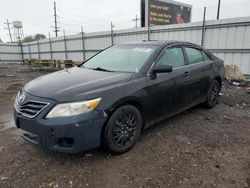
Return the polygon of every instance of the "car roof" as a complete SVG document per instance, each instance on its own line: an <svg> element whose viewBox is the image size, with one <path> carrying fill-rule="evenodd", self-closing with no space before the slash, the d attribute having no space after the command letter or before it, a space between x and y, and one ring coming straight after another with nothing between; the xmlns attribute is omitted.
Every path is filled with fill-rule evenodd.
<svg viewBox="0 0 250 188"><path fill-rule="evenodd" d="M123 44L140 45L151 46L149 45L156 46L164 46L172 44L186 44L191 45L198 46L198 45L188 42L182 41L168 40L164 40L166 41L162 40L161 41L155 40L146 41L142 40L144 41L136 41L123 43Z"/></svg>

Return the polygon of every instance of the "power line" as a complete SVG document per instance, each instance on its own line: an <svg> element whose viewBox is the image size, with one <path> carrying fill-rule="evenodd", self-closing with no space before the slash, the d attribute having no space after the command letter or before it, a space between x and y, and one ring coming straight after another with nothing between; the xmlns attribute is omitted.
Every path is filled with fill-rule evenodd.
<svg viewBox="0 0 250 188"><path fill-rule="evenodd" d="M59 9L59 12L62 13L69 15L74 16L79 19L79 18L82 19L90 20L97 21L102 21L100 19L96 19L87 17L83 17L82 15L73 13L71 12L65 11L67 10Z"/></svg>
<svg viewBox="0 0 250 188"><path fill-rule="evenodd" d="M137 6L131 6L133 7L128 7L127 10L124 11L123 9L121 10L119 10L112 12L109 11L109 14L105 14L105 17L107 15L111 15L112 18L114 14L125 12L136 9L140 10L139 9L139 7ZM68 4L64 2L61 3L64 4L67 8L67 10L70 8L75 10L70 13L77 11L82 13L84 11L82 9L76 8L71 5L73 4ZM103 14L102 17L104 16Z"/></svg>
<svg viewBox="0 0 250 188"><path fill-rule="evenodd" d="M8 30L10 38L11 44L13 42L12 37L11 30L10 29L10 25L13 24L9 22L7 18L6 24L5 22L4 24L8 27L3 29L5 29Z"/></svg>
<svg viewBox="0 0 250 188"><path fill-rule="evenodd" d="M104 18L103 17L101 21L101 19L97 21L90 21L92 22L85 20L79 20L79 17L81 19L85 19L83 18L88 19L85 17L80 16L82 15L77 15L73 13L71 13L71 14L76 16L78 19L70 19L67 17L63 15L62 17L61 15L62 20L63 18L62 25L69 25L73 26L78 25L76 26L82 25L93 26L93 25L100 26L100 24L107 23L109 22L108 17ZM132 12L132 10L126 10L128 11L124 12L112 17L112 18L115 17L121 16L127 14L128 12ZM67 12L65 11L61 9L60 8L61 13ZM131 21L126 21L129 22Z"/></svg>
<svg viewBox="0 0 250 188"><path fill-rule="evenodd" d="M250 3L234 4L224 4L221 0L221 3L219 13L219 19L232 18L237 17L241 17L248 16L249 14L249 9ZM217 19L218 7L218 5L214 6L207 7L207 18L210 19ZM240 11L236 11L240 9L242 11L238 12ZM236 6L238 7L235 7Z"/></svg>
<svg viewBox="0 0 250 188"><path fill-rule="evenodd" d="M231 8L235 8L235 5L240 6L250 5L250 2L245 2L247 3L237 3L239 4L233 3L223 3L223 8L226 6L231 6ZM206 8L218 8L218 4L216 5L206 6ZM200 4L201 7L200 8L203 6L201 5Z"/></svg>
<svg viewBox="0 0 250 188"><path fill-rule="evenodd" d="M102 16L102 18L100 19L93 18L87 17L83 17L83 15L74 13L72 12L74 11L70 12L65 10L61 8L58 10L63 14L71 15L75 17L79 20L80 19L93 20L95 22L99 22L108 21L109 18L113 18L115 17L122 16L131 12L135 12L136 9L131 9L124 11L117 13L119 14L114 14L111 16L112 15L108 16Z"/></svg>
<svg viewBox="0 0 250 188"><path fill-rule="evenodd" d="M33 24L31 25L35 24L39 24L41 23L48 22L50 20L51 16L47 15L45 15L35 20L31 21L23 21L23 23L28 24Z"/></svg>
<svg viewBox="0 0 250 188"><path fill-rule="evenodd" d="M31 22L37 19L38 18L44 17L44 15L49 15L53 10L53 8L52 7L49 7L45 8L41 10L37 10L37 14L33 14L32 17L22 17L22 21Z"/></svg>

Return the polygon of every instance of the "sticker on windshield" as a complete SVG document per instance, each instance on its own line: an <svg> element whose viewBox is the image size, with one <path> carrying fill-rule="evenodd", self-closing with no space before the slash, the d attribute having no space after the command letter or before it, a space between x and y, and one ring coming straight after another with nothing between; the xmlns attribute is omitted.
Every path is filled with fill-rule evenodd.
<svg viewBox="0 0 250 188"><path fill-rule="evenodd" d="M135 50L134 51L148 53L152 51L152 49L150 48L146 48L137 47L133 49Z"/></svg>

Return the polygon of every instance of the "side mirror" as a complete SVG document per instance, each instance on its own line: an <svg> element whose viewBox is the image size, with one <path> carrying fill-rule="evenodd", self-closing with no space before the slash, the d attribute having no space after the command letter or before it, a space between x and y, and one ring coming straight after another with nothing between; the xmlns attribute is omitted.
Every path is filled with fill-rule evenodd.
<svg viewBox="0 0 250 188"><path fill-rule="evenodd" d="M173 71L173 67L170 65L156 65L153 69L153 71L152 69L153 74L162 73L168 73Z"/></svg>

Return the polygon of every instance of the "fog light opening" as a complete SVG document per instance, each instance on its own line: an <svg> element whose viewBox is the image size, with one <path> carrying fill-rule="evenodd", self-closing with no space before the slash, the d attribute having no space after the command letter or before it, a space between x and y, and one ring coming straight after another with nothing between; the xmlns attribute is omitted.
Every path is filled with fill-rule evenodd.
<svg viewBox="0 0 250 188"><path fill-rule="evenodd" d="M74 142L73 138L59 138L58 141L58 147L68 148L72 148L74 144Z"/></svg>

